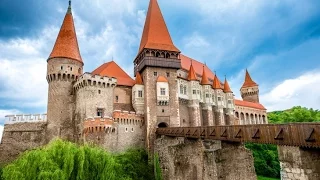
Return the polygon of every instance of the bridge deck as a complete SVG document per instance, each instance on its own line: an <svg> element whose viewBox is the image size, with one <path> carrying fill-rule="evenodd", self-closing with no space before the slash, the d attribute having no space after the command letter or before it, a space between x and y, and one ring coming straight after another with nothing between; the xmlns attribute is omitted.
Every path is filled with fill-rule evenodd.
<svg viewBox="0 0 320 180"><path fill-rule="evenodd" d="M178 127L158 128L156 132L159 135L164 135L178 137L196 138L226 141L235 142L249 142L265 144L285 145L290 146L295 146L311 148L320 148L320 123L293 123L289 124L268 124L242 125L220 126L194 127Z"/></svg>

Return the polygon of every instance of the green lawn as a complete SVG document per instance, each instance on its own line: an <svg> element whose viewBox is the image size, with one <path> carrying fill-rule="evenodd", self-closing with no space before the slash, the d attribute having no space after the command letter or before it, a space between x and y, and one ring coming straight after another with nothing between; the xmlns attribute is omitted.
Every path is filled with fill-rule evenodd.
<svg viewBox="0 0 320 180"><path fill-rule="evenodd" d="M281 180L276 178L271 178L267 177L258 176L258 180Z"/></svg>

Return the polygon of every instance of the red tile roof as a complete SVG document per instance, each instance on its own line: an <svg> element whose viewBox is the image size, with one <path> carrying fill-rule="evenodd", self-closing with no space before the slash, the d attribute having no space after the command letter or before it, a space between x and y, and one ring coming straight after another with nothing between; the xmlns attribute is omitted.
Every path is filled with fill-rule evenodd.
<svg viewBox="0 0 320 180"><path fill-rule="evenodd" d="M266 108L262 105L260 103L256 103L245 101L235 99L234 101L236 106L240 106L253 108L262 110L266 110Z"/></svg>
<svg viewBox="0 0 320 180"><path fill-rule="evenodd" d="M163 76L159 76L157 80L157 82L168 82L168 80Z"/></svg>
<svg viewBox="0 0 320 180"><path fill-rule="evenodd" d="M203 66L203 70L201 84L204 85L210 85L211 84L209 80L208 79L207 75L205 74L207 74L205 66Z"/></svg>
<svg viewBox="0 0 320 180"><path fill-rule="evenodd" d="M135 84L142 85L144 84L141 76L139 72L137 72L136 75Z"/></svg>
<svg viewBox="0 0 320 180"><path fill-rule="evenodd" d="M83 63L78 45L78 43L75 29L74 24L73 17L71 11L71 7L69 6L68 10L65 16L64 20L52 51L48 59L49 60L53 58L68 58L76 60Z"/></svg>
<svg viewBox="0 0 320 180"><path fill-rule="evenodd" d="M122 69L113 61L110 62L106 63L105 63L96 69L92 72L93 75L97 75L104 76L113 77L117 79L117 83L118 85L129 86L133 86L135 83L135 81Z"/></svg>
<svg viewBox="0 0 320 180"><path fill-rule="evenodd" d="M224 92L227 93L233 93L231 89L227 80L228 79L225 79L224 86Z"/></svg>
<svg viewBox="0 0 320 180"><path fill-rule="evenodd" d="M215 76L212 87L214 88L212 89L223 89L221 85L220 81L216 75Z"/></svg>
<svg viewBox="0 0 320 180"><path fill-rule="evenodd" d="M157 0L150 0L150 2L147 15L141 40L139 51L140 52L145 48L152 49L165 50L177 52L180 52L178 48L175 47L172 40L164 19L159 6Z"/></svg>
<svg viewBox="0 0 320 180"><path fill-rule="evenodd" d="M207 77L212 81L214 80L214 73L206 66L202 63L198 61L186 56L182 54L180 54L181 64L181 68L187 71L189 71L190 65L191 67L191 61L196 74L199 74L197 75L202 76L203 72L203 66L205 66L204 69L205 67Z"/></svg>
<svg viewBox="0 0 320 180"><path fill-rule="evenodd" d="M248 71L249 70L246 70L245 81L242 86L242 88L250 87L257 86L259 85L253 81Z"/></svg>
<svg viewBox="0 0 320 180"><path fill-rule="evenodd" d="M197 81L197 80L196 76L195 71L192 64L191 65L189 70L188 79L190 81Z"/></svg>

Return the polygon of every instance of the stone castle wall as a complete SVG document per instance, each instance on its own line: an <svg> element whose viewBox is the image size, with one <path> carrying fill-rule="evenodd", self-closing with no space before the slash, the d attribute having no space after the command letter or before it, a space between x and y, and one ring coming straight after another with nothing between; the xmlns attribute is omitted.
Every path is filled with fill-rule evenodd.
<svg viewBox="0 0 320 180"><path fill-rule="evenodd" d="M122 86L116 86L114 90L114 100L113 98L114 105L114 109L116 110L133 111L134 111L132 104L132 87Z"/></svg>
<svg viewBox="0 0 320 180"><path fill-rule="evenodd" d="M26 151L43 145L46 144L45 138L46 132L46 122L41 122L33 123L28 122L24 123L6 124L5 123L4 130L2 140L2 141L0 145L0 165L3 164L10 162L18 157L20 153L22 153Z"/></svg>
<svg viewBox="0 0 320 180"><path fill-rule="evenodd" d="M257 180L253 164L253 158L252 154L249 150L245 149L243 145L239 144L233 144L223 143L220 141L213 141L193 140L185 138L175 138L163 136L157 139L155 143L155 151L158 153L164 180L169 180L173 179L178 180Z"/></svg>

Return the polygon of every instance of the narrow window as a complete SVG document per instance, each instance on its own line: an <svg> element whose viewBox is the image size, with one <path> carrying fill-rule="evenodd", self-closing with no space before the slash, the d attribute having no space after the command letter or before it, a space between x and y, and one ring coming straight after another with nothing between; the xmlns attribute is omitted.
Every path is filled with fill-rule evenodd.
<svg viewBox="0 0 320 180"><path fill-rule="evenodd" d="M162 109L162 113L164 113L164 109Z"/></svg>
<svg viewBox="0 0 320 180"><path fill-rule="evenodd" d="M128 130L129 129L125 128L125 132L128 132Z"/></svg>
<svg viewBox="0 0 320 180"><path fill-rule="evenodd" d="M180 88L180 94L183 94L184 91L183 86L181 83Z"/></svg>
<svg viewBox="0 0 320 180"><path fill-rule="evenodd" d="M187 89L185 85L184 87L184 93L186 96L187 93Z"/></svg>
<svg viewBox="0 0 320 180"><path fill-rule="evenodd" d="M209 98L209 94L206 94L206 98Z"/></svg>
<svg viewBox="0 0 320 180"><path fill-rule="evenodd" d="M63 70L63 66L61 66L61 70Z"/></svg>
<svg viewBox="0 0 320 180"><path fill-rule="evenodd" d="M170 73L168 72L166 73L167 77L170 77Z"/></svg>
<svg viewBox="0 0 320 180"><path fill-rule="evenodd" d="M98 94L101 94L101 90L98 90Z"/></svg>
<svg viewBox="0 0 320 180"><path fill-rule="evenodd" d="M201 92L198 90L197 93L198 94Z"/></svg>
<svg viewBox="0 0 320 180"><path fill-rule="evenodd" d="M161 94L162 95L166 95L165 90L165 88L160 88Z"/></svg>
<svg viewBox="0 0 320 180"><path fill-rule="evenodd" d="M154 76L157 76L157 72L154 72Z"/></svg>
<svg viewBox="0 0 320 180"><path fill-rule="evenodd" d="M193 94L196 94L196 90L193 90Z"/></svg>
<svg viewBox="0 0 320 180"><path fill-rule="evenodd" d="M72 67L70 69L72 72Z"/></svg>
<svg viewBox="0 0 320 180"><path fill-rule="evenodd" d="M116 103L117 102L119 102L119 97L117 95L115 98Z"/></svg>
<svg viewBox="0 0 320 180"><path fill-rule="evenodd" d="M232 101L230 100L228 100L228 104L232 104Z"/></svg>
<svg viewBox="0 0 320 180"><path fill-rule="evenodd" d="M132 127L131 132L134 132L134 129Z"/></svg>
<svg viewBox="0 0 320 180"><path fill-rule="evenodd" d="M142 91L140 89L138 92L138 97L141 98L143 97Z"/></svg>

